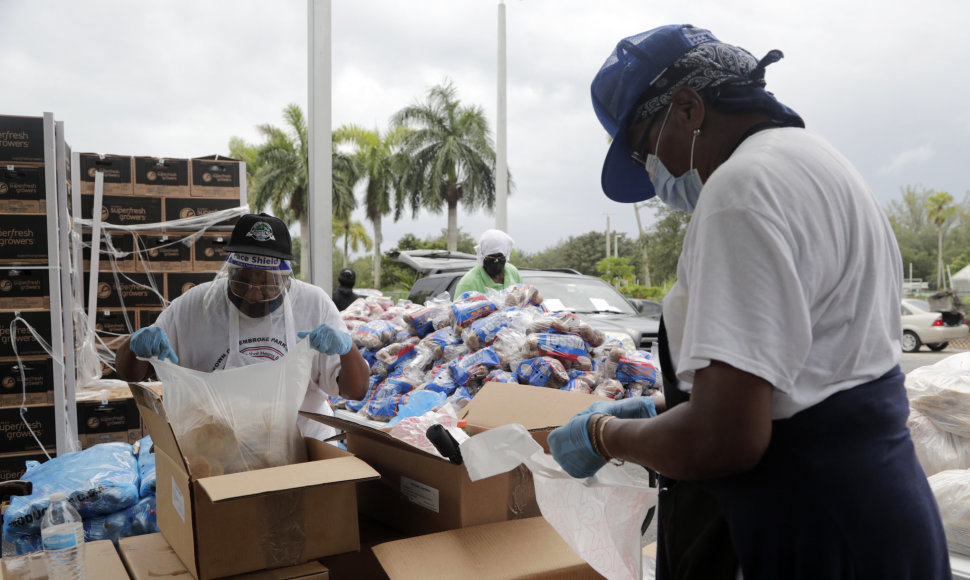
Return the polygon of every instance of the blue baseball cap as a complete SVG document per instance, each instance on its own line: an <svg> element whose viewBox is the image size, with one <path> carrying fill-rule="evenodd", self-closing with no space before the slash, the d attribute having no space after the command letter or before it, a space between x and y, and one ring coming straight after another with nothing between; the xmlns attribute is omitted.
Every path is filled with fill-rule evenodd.
<svg viewBox="0 0 970 580"><path fill-rule="evenodd" d="M604 163L601 180L604 193L614 201L629 203L646 200L656 195L645 168L631 161L632 151L628 143L628 126L644 94L664 72L689 51L699 45L718 41L710 31L687 24L662 26L621 40L602 66L592 82L591 89L593 108L600 122L613 139Z"/></svg>

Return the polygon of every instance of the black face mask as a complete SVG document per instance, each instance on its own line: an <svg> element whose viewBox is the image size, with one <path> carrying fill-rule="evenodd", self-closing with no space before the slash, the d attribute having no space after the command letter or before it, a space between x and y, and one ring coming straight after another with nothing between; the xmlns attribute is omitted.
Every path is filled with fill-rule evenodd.
<svg viewBox="0 0 970 580"><path fill-rule="evenodd" d="M506 262L504 259L495 259L487 258L483 260L483 268L489 276L494 277L503 272Z"/></svg>
<svg viewBox="0 0 970 580"><path fill-rule="evenodd" d="M268 301L252 302L247 302L242 298L236 295L227 287L227 294L230 301L233 304L244 314L252 318L260 318L265 316L276 310L282 305L284 293L281 293L278 297Z"/></svg>

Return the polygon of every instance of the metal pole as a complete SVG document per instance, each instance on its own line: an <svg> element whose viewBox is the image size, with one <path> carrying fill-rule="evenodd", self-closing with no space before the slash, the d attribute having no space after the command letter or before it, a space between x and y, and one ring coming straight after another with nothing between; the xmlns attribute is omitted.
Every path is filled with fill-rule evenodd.
<svg viewBox="0 0 970 580"><path fill-rule="evenodd" d="M332 211L331 70L331 0L308 0L308 53L309 127L309 179L307 231L300 234L309 238L310 261L309 277L303 276L313 284L322 288L329 294L332 289Z"/></svg>
<svg viewBox="0 0 970 580"><path fill-rule="evenodd" d="M496 229L508 232L507 211L508 181L507 152L507 130L506 65L506 31L505 8L504 0L499 0L498 7L498 53L497 68L498 72L497 85L497 114L496 137L496 202L495 207Z"/></svg>

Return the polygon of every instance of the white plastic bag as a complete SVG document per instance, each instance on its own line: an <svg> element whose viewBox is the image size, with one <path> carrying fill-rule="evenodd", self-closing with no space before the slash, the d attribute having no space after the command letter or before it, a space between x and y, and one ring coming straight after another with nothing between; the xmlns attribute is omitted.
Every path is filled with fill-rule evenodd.
<svg viewBox="0 0 970 580"><path fill-rule="evenodd" d="M315 353L304 338L281 359L209 373L183 368L170 362L150 359L162 384L164 404L180 447L188 462L191 473L196 478L258 469L306 461L306 451L297 424L298 410L305 396Z"/></svg>
<svg viewBox="0 0 970 580"><path fill-rule="evenodd" d="M970 353L960 353L946 358L932 365L917 368L907 375L906 386L911 406L929 417L938 428L961 437L970 438Z"/></svg>
<svg viewBox="0 0 970 580"><path fill-rule="evenodd" d="M510 424L481 433L462 443L460 448L470 479L474 481L509 471L523 463L532 471L537 501L543 516L569 545L596 571L610 579L642 579L642 554L640 529L649 508L657 503L657 489L649 487L647 473L644 468L630 464L619 467L609 463L587 480L576 479L567 474L551 456L547 455L522 425Z"/></svg>
<svg viewBox="0 0 970 580"><path fill-rule="evenodd" d="M970 556L970 470L947 470L934 475L929 478L929 482L939 507L949 550L965 555Z"/></svg>

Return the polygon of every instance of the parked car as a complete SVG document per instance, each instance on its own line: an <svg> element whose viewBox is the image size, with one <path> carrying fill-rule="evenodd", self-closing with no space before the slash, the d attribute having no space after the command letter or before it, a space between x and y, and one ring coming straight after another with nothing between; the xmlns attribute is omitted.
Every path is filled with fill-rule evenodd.
<svg viewBox="0 0 970 580"><path fill-rule="evenodd" d="M629 350L640 349L649 351L657 339L659 328L660 303L642 299L635 305L612 286L599 278L585 275L571 269L535 269L521 268L520 272L523 282L535 286L543 296L543 303L551 312L566 311L575 313L595 328L622 341ZM454 299L454 290L462 276L476 264L476 257L470 254L437 250L389 251L389 257L413 268L423 275L411 287L408 299L419 305L445 291Z"/></svg>
<svg viewBox="0 0 970 580"><path fill-rule="evenodd" d="M918 351L924 343L931 351L940 351L946 348L951 341L967 338L970 333L970 328L967 324L965 315L959 311L932 311L927 301L915 299L903 299L901 305L902 329L902 351L909 353Z"/></svg>

